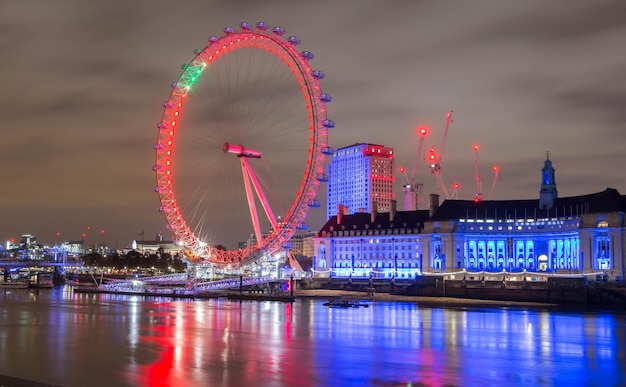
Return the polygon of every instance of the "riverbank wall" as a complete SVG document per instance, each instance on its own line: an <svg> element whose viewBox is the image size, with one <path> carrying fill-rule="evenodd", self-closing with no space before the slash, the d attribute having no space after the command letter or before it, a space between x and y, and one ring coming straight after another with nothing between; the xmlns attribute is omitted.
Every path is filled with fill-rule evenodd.
<svg viewBox="0 0 626 387"><path fill-rule="evenodd" d="M588 282L583 278L550 278L546 281L539 282L525 281L446 280L434 277L424 277L410 280L398 280L330 278L308 278L300 281L299 286L303 289L317 289L340 290L360 292L367 294L382 293L397 295L427 297L436 297L502 301L543 303L558 304L597 305L626 308L626 284L622 283L598 282Z"/></svg>

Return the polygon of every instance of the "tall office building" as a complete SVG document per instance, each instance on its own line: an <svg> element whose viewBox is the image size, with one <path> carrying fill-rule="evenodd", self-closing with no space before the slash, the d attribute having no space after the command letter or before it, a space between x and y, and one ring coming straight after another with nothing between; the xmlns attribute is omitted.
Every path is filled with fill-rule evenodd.
<svg viewBox="0 0 626 387"><path fill-rule="evenodd" d="M348 209L347 213L365 212L372 213L374 202L377 207L376 212L390 212L391 202L395 199L394 186L395 179L394 174L394 149L383 145L359 143L336 150L328 169L329 179L327 197L327 220L337 214L339 204Z"/></svg>

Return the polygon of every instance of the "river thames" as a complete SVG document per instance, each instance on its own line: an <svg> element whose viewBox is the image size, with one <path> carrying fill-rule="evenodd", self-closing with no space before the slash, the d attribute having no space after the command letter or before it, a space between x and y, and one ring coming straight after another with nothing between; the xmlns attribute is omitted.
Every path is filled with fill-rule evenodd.
<svg viewBox="0 0 626 387"><path fill-rule="evenodd" d="M523 307L467 307L446 308L420 305L410 302L371 302L368 308L327 308L320 299L298 299L294 304L264 301L144 299L138 296L95 294L76 294L68 286L47 290L0 290L0 375L60 386L485 386L512 386L613 386L626 385L626 316L624 312L602 311L591 312Z"/></svg>

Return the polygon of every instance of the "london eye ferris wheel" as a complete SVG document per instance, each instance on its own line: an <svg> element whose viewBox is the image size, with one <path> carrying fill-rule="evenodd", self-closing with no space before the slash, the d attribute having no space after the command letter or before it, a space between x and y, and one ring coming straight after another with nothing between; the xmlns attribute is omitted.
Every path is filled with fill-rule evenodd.
<svg viewBox="0 0 626 387"><path fill-rule="evenodd" d="M173 84L158 126L155 167L160 207L175 238L184 248L185 258L192 262L222 264L241 264L266 253L271 254L284 248L296 231L307 229L306 217L310 209L321 206L317 196L319 185L328 179L325 173L326 157L334 152L328 145L328 131L335 123L326 117L326 103L331 101L330 95L322 92L319 82L325 73L311 68L312 52L298 50L300 40L294 36L285 37L285 29L260 22L254 26L241 22L239 29L225 28L222 37L211 36L205 48L195 50L192 60L182 66L182 74Z"/></svg>

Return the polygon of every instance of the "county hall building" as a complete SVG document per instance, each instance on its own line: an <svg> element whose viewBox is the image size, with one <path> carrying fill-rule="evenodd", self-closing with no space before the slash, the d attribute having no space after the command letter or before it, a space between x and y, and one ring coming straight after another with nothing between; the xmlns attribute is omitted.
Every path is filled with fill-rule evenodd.
<svg viewBox="0 0 626 387"><path fill-rule="evenodd" d="M361 209L352 213L341 203L337 204L337 213L330 218L314 238L314 275L318 277L383 278L409 279L424 275L441 275L478 272L503 274L528 273L537 277L553 275L575 276L588 275L601 275L611 281L624 281L626 274L625 256L626 252L626 198L613 188L581 196L558 197L554 169L550 160L546 159L542 172L541 186L538 199L524 200L445 200L440 205L438 195L430 195L430 210L396 211L396 203L393 199L388 212L381 212L375 202L368 213Z"/></svg>

